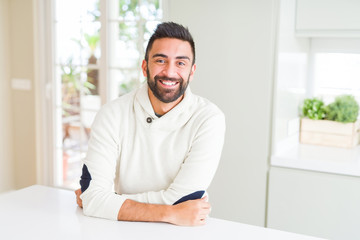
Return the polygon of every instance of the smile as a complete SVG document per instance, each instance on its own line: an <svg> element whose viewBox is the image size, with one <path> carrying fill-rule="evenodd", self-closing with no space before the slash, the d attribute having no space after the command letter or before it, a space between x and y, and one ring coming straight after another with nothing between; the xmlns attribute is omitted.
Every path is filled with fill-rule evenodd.
<svg viewBox="0 0 360 240"><path fill-rule="evenodd" d="M158 80L164 85L167 86L173 86L179 83L175 81L174 81Z"/></svg>

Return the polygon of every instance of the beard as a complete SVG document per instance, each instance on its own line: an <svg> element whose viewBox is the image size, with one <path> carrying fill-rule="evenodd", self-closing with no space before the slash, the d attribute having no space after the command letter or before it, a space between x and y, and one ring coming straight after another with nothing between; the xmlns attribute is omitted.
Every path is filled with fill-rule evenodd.
<svg viewBox="0 0 360 240"><path fill-rule="evenodd" d="M175 101L184 94L189 84L190 73L187 80L186 81L182 78L170 78L166 76L160 75L156 75L152 80L148 69L148 67L146 71L147 73L147 82L150 89L154 95L157 99L164 103L170 103ZM161 80L172 81L177 82L177 88L173 89L166 89L159 86L159 81Z"/></svg>

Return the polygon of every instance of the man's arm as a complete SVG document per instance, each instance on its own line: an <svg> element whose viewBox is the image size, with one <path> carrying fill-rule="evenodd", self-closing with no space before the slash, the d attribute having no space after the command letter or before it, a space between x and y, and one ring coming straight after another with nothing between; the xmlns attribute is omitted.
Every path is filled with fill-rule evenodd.
<svg viewBox="0 0 360 240"><path fill-rule="evenodd" d="M175 224L175 225L190 226L204 225L211 208L209 203L206 200L206 198L195 200L191 200L181 203L177 205L162 205L141 203L128 199L124 202L118 214L118 220L123 221L134 221L157 222L165 222Z"/></svg>
<svg viewBox="0 0 360 240"><path fill-rule="evenodd" d="M133 221L156 222L165 222L175 224L175 225L192 226L202 225L205 224L207 216L208 216L211 210L211 205L207 201L207 197L196 200L191 200L175 205L164 205L141 203L128 199L124 202L118 213L118 221ZM82 208L82 201L80 197L81 193L81 189L77 189L75 192L77 199L77 204Z"/></svg>

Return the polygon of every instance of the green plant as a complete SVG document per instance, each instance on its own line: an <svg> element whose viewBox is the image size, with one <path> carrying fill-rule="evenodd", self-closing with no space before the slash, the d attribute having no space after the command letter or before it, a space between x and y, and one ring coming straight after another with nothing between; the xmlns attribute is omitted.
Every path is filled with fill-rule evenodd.
<svg viewBox="0 0 360 240"><path fill-rule="evenodd" d="M85 94L89 94L91 90L95 88L95 86L88 82L81 82L81 74L83 71L82 67L76 66L73 62L73 58L69 58L66 63L60 66L61 73L62 91L63 116L67 116L72 115L76 113L76 111L73 111L73 107L78 108L80 107L80 92L83 92Z"/></svg>
<svg viewBox="0 0 360 240"><path fill-rule="evenodd" d="M355 99L352 95L341 95L343 96L336 97L335 101L327 106L326 108L327 116L326 114L326 119L344 123L355 122L357 119L359 111L359 106Z"/></svg>
<svg viewBox="0 0 360 240"><path fill-rule="evenodd" d="M85 39L88 46L90 50L91 55L93 55L99 43L100 38L99 33L96 33L92 35L86 34L84 34L84 39Z"/></svg>
<svg viewBox="0 0 360 240"><path fill-rule="evenodd" d="M320 120L325 118L326 114L325 106L323 101L317 98L307 98L309 99L305 99L304 102L302 109L303 116L312 119L316 120Z"/></svg>

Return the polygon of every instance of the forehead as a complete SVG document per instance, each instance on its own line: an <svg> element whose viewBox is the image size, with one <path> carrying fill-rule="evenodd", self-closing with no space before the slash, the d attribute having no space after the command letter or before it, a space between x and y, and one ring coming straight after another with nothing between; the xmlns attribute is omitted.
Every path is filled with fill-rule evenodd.
<svg viewBox="0 0 360 240"><path fill-rule="evenodd" d="M193 59L191 47L189 42L178 39L170 38L160 38L162 39L157 39L155 40L149 54L150 59L153 55L158 54L163 54L169 57L186 56L190 58L191 60Z"/></svg>

